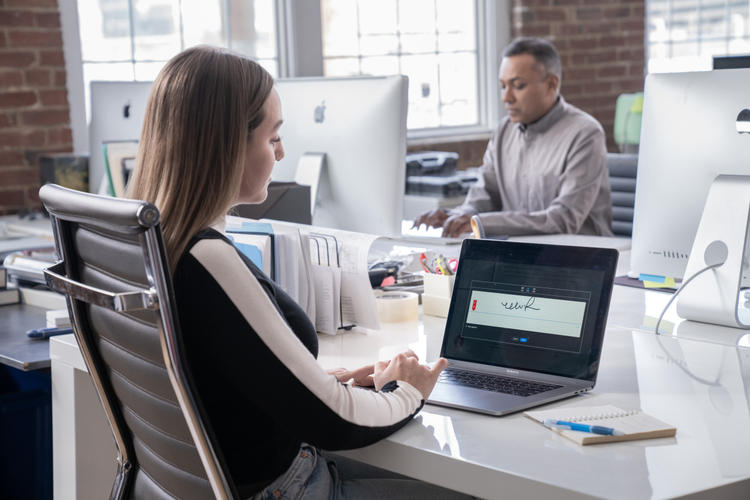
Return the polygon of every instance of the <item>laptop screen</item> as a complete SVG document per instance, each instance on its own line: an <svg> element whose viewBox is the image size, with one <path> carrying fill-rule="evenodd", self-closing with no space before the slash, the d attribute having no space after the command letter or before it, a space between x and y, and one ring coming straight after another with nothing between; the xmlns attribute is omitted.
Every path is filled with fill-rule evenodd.
<svg viewBox="0 0 750 500"><path fill-rule="evenodd" d="M619 252L609 249L531 244L486 240L464 240L441 353L447 359L591 380L595 379Z"/></svg>

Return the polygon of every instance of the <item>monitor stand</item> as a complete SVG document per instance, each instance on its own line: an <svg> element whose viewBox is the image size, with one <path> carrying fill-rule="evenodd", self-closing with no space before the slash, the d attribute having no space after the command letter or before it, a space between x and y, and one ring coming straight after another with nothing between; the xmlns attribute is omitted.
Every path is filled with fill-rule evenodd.
<svg viewBox="0 0 750 500"><path fill-rule="evenodd" d="M314 217L318 195L318 191L320 184L321 174L326 164L326 153L305 153L299 159L295 176L294 181L301 185L308 185L311 189L310 195L311 203L311 215Z"/></svg>
<svg viewBox="0 0 750 500"><path fill-rule="evenodd" d="M327 153L315 153L307 152L300 157L295 175L295 180L298 184L310 186L312 225L315 226L336 229L344 229L342 220L339 215L331 186L330 172L327 163Z"/></svg>
<svg viewBox="0 0 750 500"><path fill-rule="evenodd" d="M749 267L745 252L748 247L748 223L750 219L750 176L740 176L720 175L714 181L710 189L688 262L685 274L685 280L705 268L709 264L711 250L706 251L713 242L724 242L728 251L724 265L705 272L697 277L681 291L677 305L677 314L685 319L744 329L750 329L750 310L740 304L739 296L744 273Z"/></svg>

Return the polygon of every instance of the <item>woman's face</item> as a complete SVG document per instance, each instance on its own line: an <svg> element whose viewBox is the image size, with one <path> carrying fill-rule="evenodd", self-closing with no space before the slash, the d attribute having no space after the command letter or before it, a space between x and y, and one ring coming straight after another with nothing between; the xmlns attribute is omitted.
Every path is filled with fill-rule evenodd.
<svg viewBox="0 0 750 500"><path fill-rule="evenodd" d="M258 128L254 130L247 143L245 153L243 175L237 204L256 204L261 203L267 198L267 187L271 180L270 176L275 163L284 158L284 150L278 133L282 123L281 106L279 96L273 89L265 104L265 119Z"/></svg>

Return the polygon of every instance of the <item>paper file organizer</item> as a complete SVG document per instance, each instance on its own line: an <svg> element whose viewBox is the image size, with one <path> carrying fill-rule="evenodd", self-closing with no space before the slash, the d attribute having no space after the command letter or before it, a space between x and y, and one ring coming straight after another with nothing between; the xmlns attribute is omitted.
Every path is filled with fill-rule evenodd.
<svg viewBox="0 0 750 500"><path fill-rule="evenodd" d="M334 311L327 311L324 305L325 293L316 292L316 330L322 333L334 334L336 330L350 330L356 326L352 324L344 324L341 291L341 273L339 255L340 250L338 240L333 236L310 232L311 254L316 281L325 280L330 280L332 287L330 291L333 295ZM337 318L332 329L323 326L324 320L331 313Z"/></svg>

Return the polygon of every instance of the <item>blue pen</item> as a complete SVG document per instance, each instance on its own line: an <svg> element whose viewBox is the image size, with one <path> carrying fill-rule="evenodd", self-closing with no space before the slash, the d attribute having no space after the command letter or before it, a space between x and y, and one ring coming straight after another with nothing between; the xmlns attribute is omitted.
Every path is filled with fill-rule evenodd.
<svg viewBox="0 0 750 500"><path fill-rule="evenodd" d="M599 426L593 426L569 422L555 420L553 419L545 419L542 424L548 427L568 430L572 430L604 435L621 436L625 435L624 432L611 428Z"/></svg>
<svg viewBox="0 0 750 500"><path fill-rule="evenodd" d="M56 328L46 328L29 330L27 333L27 337L31 339L46 339L52 336L70 334L74 333L72 327L60 328Z"/></svg>

